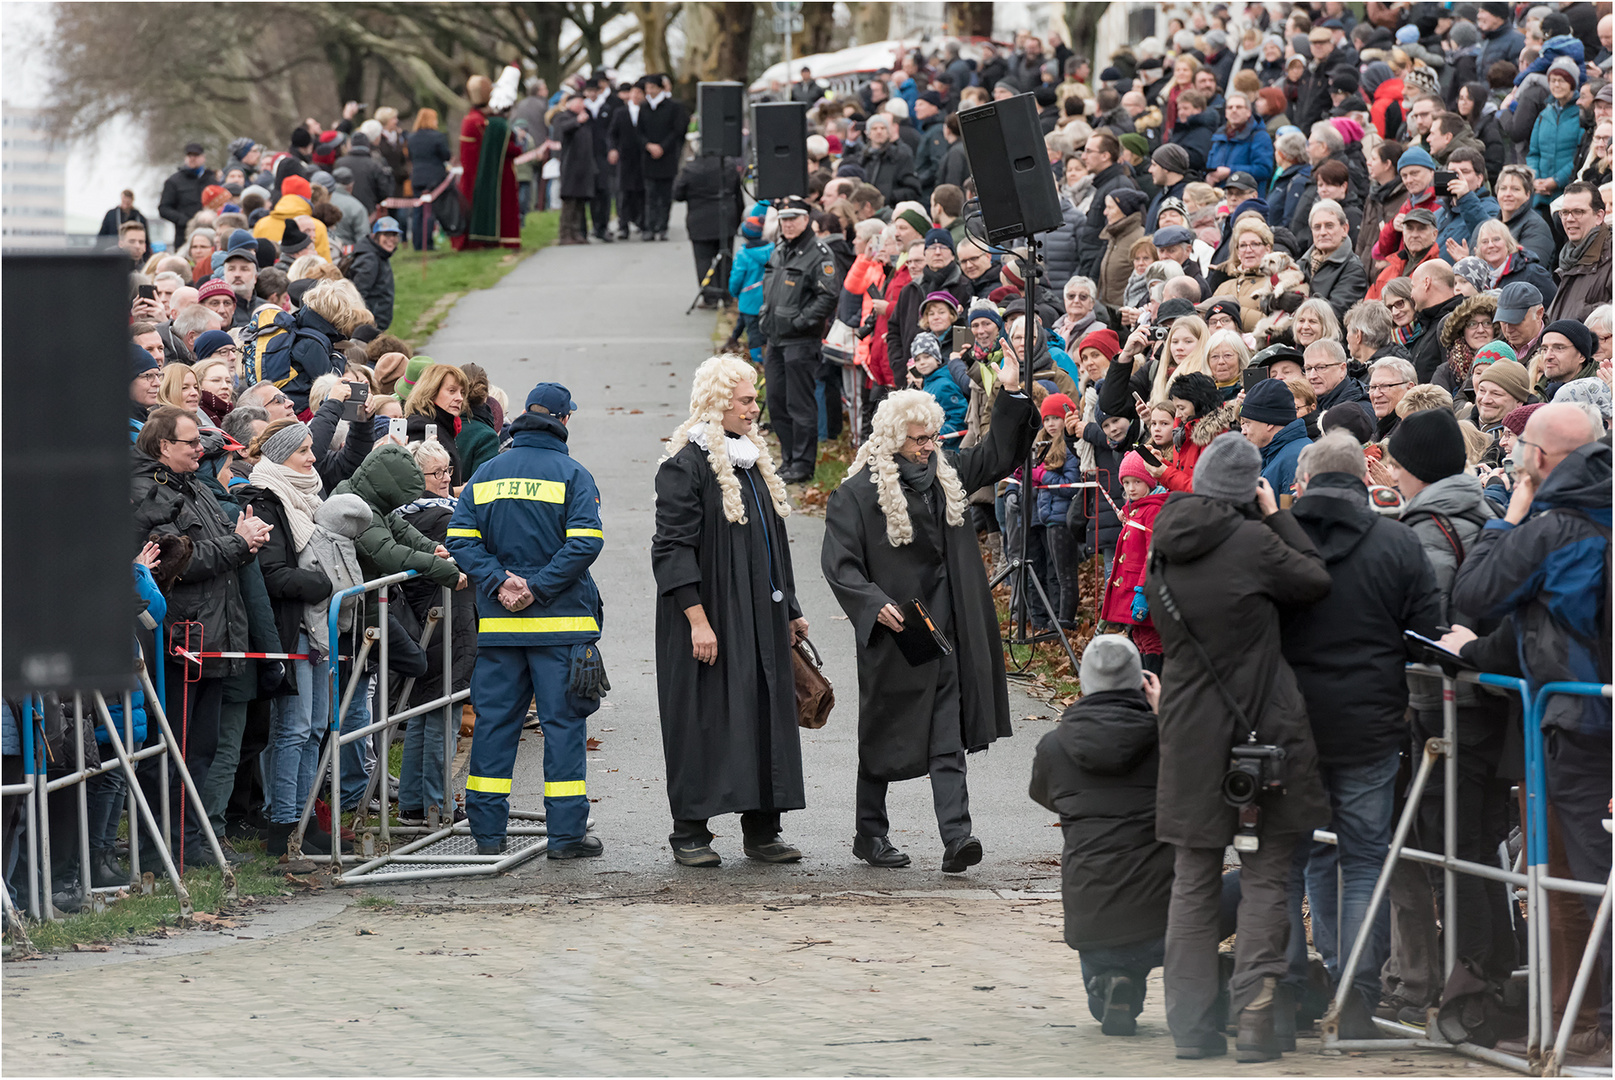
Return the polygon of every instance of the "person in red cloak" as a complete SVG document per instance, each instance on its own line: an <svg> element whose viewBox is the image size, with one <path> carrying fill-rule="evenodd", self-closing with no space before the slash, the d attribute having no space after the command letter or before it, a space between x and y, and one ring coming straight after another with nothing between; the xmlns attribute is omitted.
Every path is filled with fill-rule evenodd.
<svg viewBox="0 0 1615 1080"><path fill-rule="evenodd" d="M505 70L496 86L486 76L474 75L467 81L467 95L473 107L462 122L458 155L463 170L458 187L468 209L469 227L464 235L450 239L454 250L496 247L516 249L521 246L520 219L514 163L515 151L505 113L514 102L514 88L519 80L519 71L512 67ZM511 93L504 93L506 81L512 85Z"/></svg>

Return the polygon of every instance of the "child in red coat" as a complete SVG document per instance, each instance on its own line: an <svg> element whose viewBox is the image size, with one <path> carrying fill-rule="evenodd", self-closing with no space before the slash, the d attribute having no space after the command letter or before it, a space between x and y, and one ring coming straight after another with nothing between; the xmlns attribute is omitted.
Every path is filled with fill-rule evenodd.
<svg viewBox="0 0 1615 1080"><path fill-rule="evenodd" d="M1148 553L1154 520L1169 494L1151 475L1142 457L1135 451L1126 455L1119 469L1120 481L1127 499L1121 511L1122 525L1111 576L1107 585L1101 616L1107 622L1131 625L1131 636L1141 655L1146 669L1158 673L1161 668L1163 645L1150 617L1142 588L1146 574Z"/></svg>

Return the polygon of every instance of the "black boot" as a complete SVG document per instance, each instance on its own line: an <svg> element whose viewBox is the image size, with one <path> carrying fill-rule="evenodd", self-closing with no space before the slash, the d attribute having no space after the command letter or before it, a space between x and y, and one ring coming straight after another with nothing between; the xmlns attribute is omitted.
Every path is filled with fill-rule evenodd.
<svg viewBox="0 0 1615 1080"><path fill-rule="evenodd" d="M111 849L92 850L90 862L92 885L96 888L106 888L129 884L129 876L119 863Z"/></svg>
<svg viewBox="0 0 1615 1080"><path fill-rule="evenodd" d="M1280 1057L1282 1052L1276 1031L1276 978L1265 977L1256 997L1240 1011L1236 1047L1236 1061L1250 1063L1274 1060Z"/></svg>
<svg viewBox="0 0 1615 1080"><path fill-rule="evenodd" d="M1294 1052L1296 1048L1296 1008L1294 995L1291 989L1281 983L1275 988L1274 1009L1274 1024L1276 1036L1281 1049L1286 1052Z"/></svg>
<svg viewBox="0 0 1615 1080"><path fill-rule="evenodd" d="M276 857L287 855L289 848L289 838L293 828L293 823L272 823L268 825L266 835L266 852L269 856Z"/></svg>
<svg viewBox="0 0 1615 1080"><path fill-rule="evenodd" d="M1122 974L1106 974L1096 977L1093 993L1103 999L1101 1029L1103 1034L1109 1036L1131 1036L1136 1034L1139 990L1132 978Z"/></svg>

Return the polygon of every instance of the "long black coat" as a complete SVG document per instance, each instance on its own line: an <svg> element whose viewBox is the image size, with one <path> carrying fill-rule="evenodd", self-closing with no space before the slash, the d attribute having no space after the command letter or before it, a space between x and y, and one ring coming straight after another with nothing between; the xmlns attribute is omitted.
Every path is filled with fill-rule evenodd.
<svg viewBox="0 0 1615 1080"><path fill-rule="evenodd" d="M1088 694L1067 709L1057 727L1040 739L1034 759L1029 794L1034 801L1059 814L1063 833L1062 882L1066 943L1073 949L1112 947L1153 939L1165 934L1174 869L1173 848L1155 837L1156 788L1159 760L1156 718L1140 689Z"/></svg>
<svg viewBox="0 0 1615 1080"><path fill-rule="evenodd" d="M721 490L703 449L692 442L661 464L656 475L656 530L652 540L652 565L658 589L656 639L658 696L672 818L701 821L716 815L754 810L793 810L806 806L788 624L802 615L795 594L789 539L758 469L735 470L748 518L744 524L729 523L723 514ZM717 638L718 656L713 666L695 661L685 609L699 601ZM770 600L775 587L785 595L781 603Z"/></svg>
<svg viewBox="0 0 1615 1080"><path fill-rule="evenodd" d="M683 104L670 95L653 109L648 102L639 107L638 130L642 146L657 142L663 149L662 157L654 158L646 150L641 158L642 174L645 179L673 179L677 173L689 123L689 112Z"/></svg>
<svg viewBox="0 0 1615 1080"><path fill-rule="evenodd" d="M551 126L551 134L561 143L560 160L560 193L562 198L591 199L595 196L598 177L598 166L594 151L594 140L597 135L603 136L600 125L585 110L581 118L569 110L563 109L556 113Z"/></svg>
<svg viewBox="0 0 1615 1080"><path fill-rule="evenodd" d="M999 626L970 516L960 526L948 526L939 511L934 517L921 494L903 486L915 538L901 548L891 546L869 471L850 476L830 497L820 567L852 625L858 646L860 771L870 778L891 781L926 775L933 742L974 751L1012 734ZM990 429L984 443L949 456L966 492L997 482L1023 463L1037 429L1036 410L1027 396L1000 393L995 401ZM889 602L902 607L916 598L926 605L954 646L953 656L913 668L903 657L892 634L877 625L878 612ZM959 732L932 730L936 720L956 713ZM956 693L939 692L939 684L957 686ZM940 511L941 486L933 485Z"/></svg>
<svg viewBox="0 0 1615 1080"><path fill-rule="evenodd" d="M322 570L300 567L285 509L280 497L269 490L250 486L235 491L237 498L251 507L256 516L272 526L271 533L257 554L274 617L281 651L296 652L297 642L306 607L327 599L333 590L331 581Z"/></svg>
<svg viewBox="0 0 1615 1080"><path fill-rule="evenodd" d="M1367 505L1367 490L1357 478L1343 473L1313 476L1307 494L1294 503L1292 514L1322 555L1334 585L1327 597L1310 606L1285 610L1281 620L1284 656L1294 671L1306 701L1320 761L1329 766L1367 764L1395 753L1406 738L1407 681L1404 666L1409 659L1402 636L1408 629L1433 638L1442 619L1441 598L1431 566L1412 528L1372 512Z"/></svg>
<svg viewBox="0 0 1615 1080"><path fill-rule="evenodd" d="M629 107L625 105L611 113L607 128L607 139L608 149L618 151L619 158L616 168L616 182L619 191L644 191L643 156L643 143Z"/></svg>
<svg viewBox="0 0 1615 1080"><path fill-rule="evenodd" d="M1223 849L1236 833L1237 814L1222 798L1219 787L1234 743L1246 737L1182 625L1169 615L1159 593L1163 577L1184 620L1263 743L1280 745L1286 751L1286 794L1262 799L1261 836L1305 834L1329 821L1329 805L1317 771L1317 754L1302 695L1292 670L1281 654L1279 606L1312 603L1327 595L1332 584L1321 557L1288 511L1280 510L1259 523L1225 500L1178 492L1170 495L1155 520L1151 559L1145 585L1149 606L1165 648L1159 719L1161 764L1156 809L1156 838L1178 846Z"/></svg>
<svg viewBox="0 0 1615 1080"><path fill-rule="evenodd" d="M739 159L704 156L693 157L681 170L673 185L673 200L687 202L686 231L691 240L720 241L733 235L740 225L742 207L738 167Z"/></svg>

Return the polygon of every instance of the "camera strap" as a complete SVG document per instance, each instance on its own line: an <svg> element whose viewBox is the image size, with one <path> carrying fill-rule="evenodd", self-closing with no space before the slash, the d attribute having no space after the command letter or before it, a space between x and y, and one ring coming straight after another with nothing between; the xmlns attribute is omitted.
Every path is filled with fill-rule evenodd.
<svg viewBox="0 0 1615 1080"><path fill-rule="evenodd" d="M1214 664L1198 639L1189 627L1164 579L1166 562L1156 554L1152 554L1151 561L1162 606L1167 613L1181 628L1214 682L1226 705L1244 728L1252 742L1256 741L1256 727L1223 682Z"/></svg>

